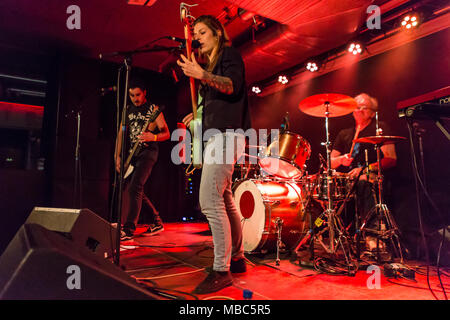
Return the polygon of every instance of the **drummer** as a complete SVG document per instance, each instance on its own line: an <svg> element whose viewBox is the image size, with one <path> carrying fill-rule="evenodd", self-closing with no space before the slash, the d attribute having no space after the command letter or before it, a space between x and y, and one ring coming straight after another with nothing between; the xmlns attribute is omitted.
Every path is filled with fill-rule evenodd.
<svg viewBox="0 0 450 320"><path fill-rule="evenodd" d="M348 172L352 178L357 177L365 163L365 149L368 149L368 155L369 167L371 172L376 172L378 168L378 164L376 160L376 152L373 145L366 145L355 143L352 151L353 140L359 138L377 135L376 130L376 125L375 116L378 109L378 101L364 92L354 98L357 104L357 108L353 111L353 116L355 120L355 126L340 131L334 144L331 154L331 167L340 172ZM392 143L381 146L382 157L381 162L382 170L386 170L395 166L397 158L395 149L395 145ZM389 128L385 122L379 121L379 127L382 131L381 135L390 135Z"/></svg>
<svg viewBox="0 0 450 320"><path fill-rule="evenodd" d="M353 115L355 122L355 126L341 130L338 134L332 149L331 156L331 167L339 172L347 172L352 179L358 177L366 161L366 148L367 150L369 169L369 183L365 173L360 176L356 191L358 213L362 222L370 209L374 207L375 203L372 188L372 184L375 180L376 174L378 167L376 152L374 145L368 144L353 143L353 140L364 137L377 135L375 115L378 108L378 100L365 93L361 93L354 98L357 104L357 108L353 111ZM381 165L383 173L387 169L395 167L397 159L395 145L392 143L381 146ZM378 126L380 130L379 134L386 135L390 135L389 128L385 122L379 121ZM372 249L373 243L368 246Z"/></svg>

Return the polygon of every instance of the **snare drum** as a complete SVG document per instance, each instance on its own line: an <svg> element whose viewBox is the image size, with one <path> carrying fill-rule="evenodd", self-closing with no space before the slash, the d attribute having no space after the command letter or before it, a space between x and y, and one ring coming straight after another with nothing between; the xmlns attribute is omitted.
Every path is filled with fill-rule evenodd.
<svg viewBox="0 0 450 320"><path fill-rule="evenodd" d="M347 173L334 172L331 177L331 193L332 200L343 200L350 191L352 185L352 181ZM318 175L315 175L316 182L316 186L317 186L313 195L315 199L327 201L328 199L328 186L327 177L326 173Z"/></svg>
<svg viewBox="0 0 450 320"><path fill-rule="evenodd" d="M277 232L277 226L276 221L279 217L283 222L281 235L281 239L287 248L293 248L305 233L308 226L308 218L303 209L303 191L297 184L284 182L253 180L247 180L240 183L234 191L234 197L237 209L241 217L241 221L243 236L243 246L245 252L272 252L276 250Z"/></svg>
<svg viewBox="0 0 450 320"><path fill-rule="evenodd" d="M298 134L291 132L285 132L279 136L279 139L272 142L267 148L259 161L261 168L269 174L280 178L289 179L295 179L301 177L304 168L303 167L305 163L309 158L311 154L311 147L307 140L302 137Z"/></svg>

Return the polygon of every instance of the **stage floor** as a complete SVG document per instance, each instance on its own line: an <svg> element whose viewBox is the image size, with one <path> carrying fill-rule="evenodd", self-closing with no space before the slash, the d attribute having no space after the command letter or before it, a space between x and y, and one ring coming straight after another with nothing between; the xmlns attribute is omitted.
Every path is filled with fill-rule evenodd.
<svg viewBox="0 0 450 320"><path fill-rule="evenodd" d="M133 240L122 242L121 248L120 263L126 272L141 282L168 294L168 298L224 300L242 300L244 288L253 291L253 300L436 300L427 284L426 268L419 262L405 261L409 267L420 267L414 281L400 278L394 279L385 277L381 267L379 286L374 288L377 283L374 279L374 272L369 273L365 270L358 270L355 276L326 274L318 272L311 267L301 265L287 253L280 255L281 261L278 267L275 262L275 254L258 255L246 253L247 263L247 272L243 274L233 275L234 284L215 293L195 296L191 292L207 275L205 268L211 267L213 260L213 247L211 234L206 222L193 222L189 223L166 223L164 231L156 235L145 237L137 235ZM429 281L431 287L439 299L444 299L435 268L430 268ZM440 277L448 289L448 272ZM146 225L137 228L137 234L146 230Z"/></svg>

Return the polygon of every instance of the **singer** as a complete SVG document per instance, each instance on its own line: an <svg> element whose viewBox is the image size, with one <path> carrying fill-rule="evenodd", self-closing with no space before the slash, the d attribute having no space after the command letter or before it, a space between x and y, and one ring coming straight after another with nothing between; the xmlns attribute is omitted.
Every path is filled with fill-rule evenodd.
<svg viewBox="0 0 450 320"><path fill-rule="evenodd" d="M246 271L242 239L243 239L240 219L233 199L231 187L235 161L244 153L245 137L241 134L226 132L227 129L243 129L244 131L250 127L248 112L248 100L245 79L244 63L239 52L229 45L229 39L223 26L215 17L208 15L197 17L194 23L194 38L200 42L199 52L207 62L204 69L192 54L192 62L183 55L177 62L187 76L200 80L199 97L203 99L204 106L203 119L203 133L208 129L217 129L219 133L211 137L206 144L200 186L200 204L202 213L206 215L211 229L214 246L214 262L212 272L195 288L194 293L201 294L215 292L225 287L232 285L233 281L230 273L242 273ZM232 153L234 162L230 163L215 163L206 157L212 150L223 150L223 159L229 159L226 155ZM188 127L193 118L192 112L183 119L183 123Z"/></svg>

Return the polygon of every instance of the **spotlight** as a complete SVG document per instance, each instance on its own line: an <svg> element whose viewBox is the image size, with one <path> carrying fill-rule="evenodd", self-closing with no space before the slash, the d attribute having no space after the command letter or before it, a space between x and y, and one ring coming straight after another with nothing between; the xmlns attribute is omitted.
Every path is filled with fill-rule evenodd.
<svg viewBox="0 0 450 320"><path fill-rule="evenodd" d="M362 52L362 45L358 43L351 43L348 48L348 52L352 53L354 55L361 54Z"/></svg>
<svg viewBox="0 0 450 320"><path fill-rule="evenodd" d="M288 80L287 76L283 75L280 75L278 78L278 82L279 82L283 84L287 84L289 80Z"/></svg>
<svg viewBox="0 0 450 320"><path fill-rule="evenodd" d="M404 28L408 30L418 26L419 22L419 18L418 14L414 13L412 13L403 17L401 24L402 28Z"/></svg>
<svg viewBox="0 0 450 320"><path fill-rule="evenodd" d="M310 71L310 72L314 72L318 70L318 67L316 63L314 62L308 62L306 66L306 69Z"/></svg>
<svg viewBox="0 0 450 320"><path fill-rule="evenodd" d="M252 92L256 94L257 94L261 93L261 89L257 86L253 86L252 88Z"/></svg>

